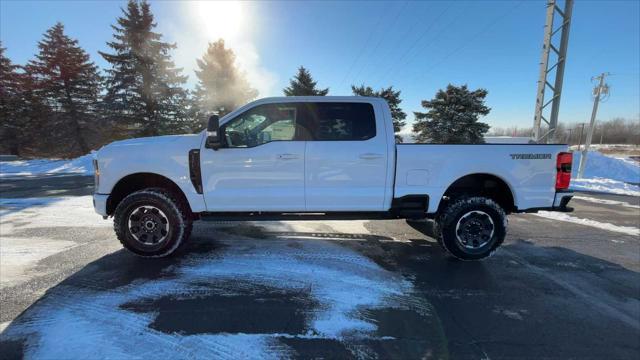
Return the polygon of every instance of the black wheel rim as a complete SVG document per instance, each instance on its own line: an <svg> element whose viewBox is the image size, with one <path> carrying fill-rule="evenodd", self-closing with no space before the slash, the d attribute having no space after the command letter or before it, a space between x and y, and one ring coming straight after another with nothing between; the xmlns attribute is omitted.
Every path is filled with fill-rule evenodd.
<svg viewBox="0 0 640 360"><path fill-rule="evenodd" d="M492 239L495 233L495 225L493 220L490 215L483 211L478 210L474 210L468 212L461 216L456 225L456 241L460 247L468 251L474 251L482 248L488 244Z"/></svg>
<svg viewBox="0 0 640 360"><path fill-rule="evenodd" d="M164 242L168 238L169 230L169 220L165 213L157 207L148 205L143 205L135 208L130 214L128 218L128 229L132 237L141 245L147 247L152 246L156 246Z"/></svg>

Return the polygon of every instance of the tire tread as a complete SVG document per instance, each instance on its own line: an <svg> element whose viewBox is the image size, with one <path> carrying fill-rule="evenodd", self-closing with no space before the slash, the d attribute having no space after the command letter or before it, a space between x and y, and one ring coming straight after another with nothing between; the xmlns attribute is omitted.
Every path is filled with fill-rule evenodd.
<svg viewBox="0 0 640 360"><path fill-rule="evenodd" d="M168 256L172 254L190 237L193 223L193 217L186 204L171 192L163 188L147 188L132 193L127 196L119 203L114 212L114 230L118 239L123 246L134 254L141 257L148 258L159 258ZM131 251L127 245L126 230L121 227L122 219L121 217L125 215L124 209L128 206L130 202L135 201L137 197L146 195L158 198L174 208L176 212L181 219L179 226L181 229L181 233L178 237L174 245L161 253L150 255L142 254L136 251Z"/></svg>
<svg viewBox="0 0 640 360"><path fill-rule="evenodd" d="M440 215L436 217L436 222L438 230L438 242L447 253L459 260L466 261L481 260L492 256L497 250L503 242L506 236L507 221L507 217L505 212L499 204L490 198L479 196L468 196L464 195L450 200ZM478 206L487 206L498 213L503 222L504 232L504 236L498 236L491 248L488 252L481 256L470 257L462 255L456 250L449 248L456 245L448 244L445 238L445 229L450 226L453 226L453 222L456 221L457 216L461 211Z"/></svg>

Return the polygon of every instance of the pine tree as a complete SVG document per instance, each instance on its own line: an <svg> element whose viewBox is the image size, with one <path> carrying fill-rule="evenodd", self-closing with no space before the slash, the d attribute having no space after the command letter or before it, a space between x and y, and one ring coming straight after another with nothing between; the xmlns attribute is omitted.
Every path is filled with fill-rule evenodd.
<svg viewBox="0 0 640 360"><path fill-rule="evenodd" d="M407 114L400 109L400 104L402 101L400 98L401 91L394 91L393 86L389 86L388 88L383 88L378 91L374 91L371 87L363 85L357 87L353 85L351 86L353 94L358 96L379 97L385 99L389 106L391 112L396 142L400 143L403 141L402 137L398 134L406 123L405 121Z"/></svg>
<svg viewBox="0 0 640 360"><path fill-rule="evenodd" d="M46 140L50 135L44 124L50 116L50 112L42 99L38 97L36 93L37 89L34 79L24 72L24 67L13 64L4 54L5 49L0 46L0 153L8 153L23 156L34 156L51 155L51 149ZM45 141L41 140L44 136Z"/></svg>
<svg viewBox="0 0 640 360"><path fill-rule="evenodd" d="M21 89L20 84L22 75L18 72L19 66L15 65L6 57L4 53L6 49L2 47L0 42L0 141L0 153L4 153L20 155L21 145L21 140L20 133L24 122L21 116Z"/></svg>
<svg viewBox="0 0 640 360"><path fill-rule="evenodd" d="M46 99L40 97L38 86L35 79L27 73L21 73L19 79L21 105L17 117L19 132L19 147L20 155L43 157L61 156L65 155L60 148L60 142L56 143L51 136L52 132L50 128L53 123L50 119L52 118L51 109L46 103Z"/></svg>
<svg viewBox="0 0 640 360"><path fill-rule="evenodd" d="M308 70L301 65L296 75L291 79L288 87L283 89L285 96L325 96L329 93L329 88L321 89L316 89L317 82L313 80L312 76Z"/></svg>
<svg viewBox="0 0 640 360"><path fill-rule="evenodd" d="M117 25L112 25L114 40L106 44L113 50L112 54L100 52L104 59L112 65L107 71L107 90L104 100L104 110L118 131L118 136L153 136L168 133L184 131L188 127L186 109L187 92L182 87L188 77L181 75L182 69L176 68L169 54L177 45L161 42L162 35L153 31L156 25L148 2L129 0L126 9L122 9L124 16L117 18Z"/></svg>
<svg viewBox="0 0 640 360"><path fill-rule="evenodd" d="M101 79L96 65L90 61L89 55L78 45L78 41L70 38L64 34L64 27L60 22L46 31L42 41L38 42L39 52L35 58L29 62L26 68L28 74L35 83L34 95L48 107L48 116L44 119L40 119L38 126L46 132L46 140L54 147L50 149L50 154L73 156L87 153L91 149L87 142L88 132L96 130L97 116L96 107L100 90Z"/></svg>
<svg viewBox="0 0 640 360"><path fill-rule="evenodd" d="M197 59L198 70L194 71L199 81L194 92L194 102L195 118L201 122L211 113L216 112L222 115L234 110L258 96L258 91L251 87L244 73L237 68L235 61L236 57L232 49L226 48L223 38L209 44L207 50L201 59Z"/></svg>
<svg viewBox="0 0 640 360"><path fill-rule="evenodd" d="M430 111L425 113L415 112L415 120L413 130L416 134L416 142L446 143L484 143L484 135L489 129L489 125L478 121L480 115L487 115L491 109L483 104L488 92L484 89L469 91L466 85L458 87L449 84L445 90L439 90L434 99L427 101L422 101L422 106Z"/></svg>

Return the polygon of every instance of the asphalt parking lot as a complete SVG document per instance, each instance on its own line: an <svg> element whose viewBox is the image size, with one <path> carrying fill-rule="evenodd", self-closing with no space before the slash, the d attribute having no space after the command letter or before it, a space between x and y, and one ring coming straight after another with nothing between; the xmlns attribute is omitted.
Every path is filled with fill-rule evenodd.
<svg viewBox="0 0 640 360"><path fill-rule="evenodd" d="M171 259L148 260L137 258L122 250L108 222L91 211L92 178L77 175L0 181L0 228L0 357L5 358L115 358L138 357L195 358L465 358L476 359L537 358L625 359L640 358L640 239L635 229L640 228L640 197L580 193L571 204L576 209L563 221L532 214L510 215L507 241L494 256L483 262L460 262L449 258L428 235L430 223L397 221L330 221L249 223L196 222L191 241Z"/></svg>

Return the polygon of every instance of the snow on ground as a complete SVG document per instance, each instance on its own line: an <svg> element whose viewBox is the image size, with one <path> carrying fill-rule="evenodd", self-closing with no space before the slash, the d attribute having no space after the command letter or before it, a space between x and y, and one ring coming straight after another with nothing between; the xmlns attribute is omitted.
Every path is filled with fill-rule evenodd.
<svg viewBox="0 0 640 360"><path fill-rule="evenodd" d="M587 159L586 166L584 173L584 178L604 178L631 183L640 184L640 166L632 161L608 156L596 151L589 151ZM573 165L572 178L577 178L578 169L582 152L573 152Z"/></svg>
<svg viewBox="0 0 640 360"><path fill-rule="evenodd" d="M332 241L317 238L300 240L286 233L328 233L330 238L348 238L353 233L368 233L363 222L340 222L290 222L254 223L265 231L279 231L286 234L257 239L235 234L222 229L238 227L230 223L212 224L206 235L222 245L211 252L186 254L167 270L167 275L152 279L143 279L106 291L100 288L60 285L52 289L18 322L14 321L1 335L7 339L27 339L25 351L25 358L94 358L108 356L112 358L153 357L166 358L280 358L292 356L290 349L278 339L287 338L304 340L325 339L343 341L386 341L376 333L378 323L365 314L370 310L383 309L410 309L428 317L429 308L414 294L412 284L400 275L387 271L366 256ZM200 333L162 332L150 326L159 314L154 311L132 311L125 305L135 303L151 303L162 298L193 299L213 293L217 296L238 296L239 291L261 294L266 289L273 289L284 294L307 294L311 300L305 312L305 330L298 333ZM2 199L0 208L13 209L0 215L3 234L0 244L3 257L19 255L11 265L23 270L47 254L20 257L21 253L37 252L37 248L49 249L49 254L73 245L61 240L56 246L38 239L12 238L14 230L25 227L54 226L111 226L111 221L104 221L90 209L90 196L42 201L38 199ZM122 336L123 329L137 336ZM20 274L9 274L13 281ZM3 281L7 274L2 268ZM67 221L73 217L73 225Z"/></svg>
<svg viewBox="0 0 640 360"><path fill-rule="evenodd" d="M619 149L628 151L631 150L640 149L640 146L633 144L590 144L590 149L597 150L602 150ZM576 151L582 148L584 148L584 145L572 145L571 144L570 149Z"/></svg>
<svg viewBox="0 0 640 360"><path fill-rule="evenodd" d="M571 189L576 190L589 191L623 195L640 196L640 186L629 184L624 182L611 179L601 178L596 178L592 179L571 179Z"/></svg>
<svg viewBox="0 0 640 360"><path fill-rule="evenodd" d="M532 138L530 137L507 136L485 136L484 139L486 143L491 144L528 144L532 142Z"/></svg>
<svg viewBox="0 0 640 360"><path fill-rule="evenodd" d="M609 231L621 233L634 236L640 236L640 229L635 227L625 226L621 226L608 223L601 222L589 219L580 218L569 215L565 213L559 212L539 211L539 212L534 214L534 215L545 218L555 220L569 222L593 227ZM619 240L611 240L616 242Z"/></svg>
<svg viewBox="0 0 640 360"><path fill-rule="evenodd" d="M188 256L173 268L171 274L161 279L139 281L108 291L101 291L60 286L37 306L23 322L15 323L2 335L10 339L29 337L25 354L26 358L96 358L108 353L111 358L130 358L145 357L151 353L160 358L279 358L291 356L278 338L312 339L332 339L348 342L353 339L383 340L375 335L377 326L374 321L360 314L368 310L390 308L407 308L419 301L412 297L412 287L406 280L381 268L371 260L353 251L324 240L302 241L295 247L286 246L291 240L271 240L231 239L224 240L226 248L221 254ZM235 284L245 290L250 289L258 294L266 287L289 293L308 293L317 305L313 305L306 321L306 330L301 333L260 333L256 334L230 333L186 334L161 332L150 326L158 314L154 312L134 312L126 309L126 304L150 302L174 294L181 298L201 297L209 291L221 291L215 286L225 282ZM135 337L121 336L124 328L129 333L136 333ZM216 293L217 296L234 296L234 289L229 289L229 294Z"/></svg>
<svg viewBox="0 0 640 360"><path fill-rule="evenodd" d="M37 159L34 160L0 161L0 177L34 176L43 175L77 174L84 175L92 175L93 170L92 163L94 154L92 153L74 159L68 160Z"/></svg>
<svg viewBox="0 0 640 360"><path fill-rule="evenodd" d="M103 220L101 216L95 213L93 206L92 196L67 197L20 198L0 198L0 224L2 224L2 233L3 235L10 231L14 224L19 224L20 228L29 227L67 227L71 226L82 227L100 227L111 226L110 221Z"/></svg>
<svg viewBox="0 0 640 360"><path fill-rule="evenodd" d="M584 178L578 179L577 176L580 160L582 154L579 152L573 152L573 167L571 183L571 188L575 190L580 190L601 192L625 195L640 196L640 164L634 162L627 159L616 158L608 156L596 151L590 151L588 155L584 174Z"/></svg>
<svg viewBox="0 0 640 360"><path fill-rule="evenodd" d="M91 196L76 197L19 198L19 199L0 198L0 287L13 286L29 279L33 274L33 270L39 261L45 258L77 246L76 242L60 239L52 239L34 236L19 236L15 234L29 228L66 227L111 227L113 223L104 220L94 212Z"/></svg>
<svg viewBox="0 0 640 360"><path fill-rule="evenodd" d="M369 234L369 232L364 225L367 221L365 220L335 221L330 220L328 221L272 221L255 223L269 231L275 232L282 231L288 231L302 233L318 233L320 223L326 230L328 228L337 234ZM342 239L343 237L338 237Z"/></svg>
<svg viewBox="0 0 640 360"><path fill-rule="evenodd" d="M621 206L629 208L638 209L640 209L640 206L627 203L627 202L604 199L603 199L591 197L579 196L574 196L573 199L576 200L576 199L593 203L608 205L614 205Z"/></svg>
<svg viewBox="0 0 640 360"><path fill-rule="evenodd" d="M13 286L28 280L33 275L29 273L39 261L57 253L76 247L76 243L72 241L43 239L39 238L14 238L3 235L0 244L0 278L0 288L8 286Z"/></svg>

